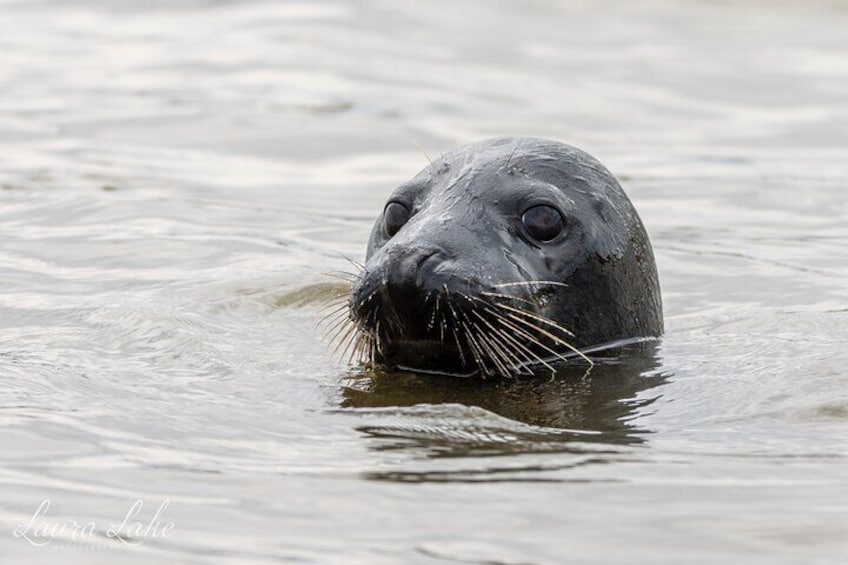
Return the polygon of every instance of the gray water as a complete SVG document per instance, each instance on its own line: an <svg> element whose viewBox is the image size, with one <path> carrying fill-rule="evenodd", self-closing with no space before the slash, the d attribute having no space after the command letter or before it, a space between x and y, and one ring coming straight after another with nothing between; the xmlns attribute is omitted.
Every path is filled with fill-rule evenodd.
<svg viewBox="0 0 848 565"><path fill-rule="evenodd" d="M426 2L80 1L0 0L0 559L4 563L847 563L848 552L848 6L843 2ZM445 150L476 139L512 134L551 137L591 151L621 179L653 237L664 294L667 334L651 358L601 366L585 377L481 383L362 373L331 356L315 328L330 271L351 269L344 256L361 260L371 224L391 190Z"/></svg>

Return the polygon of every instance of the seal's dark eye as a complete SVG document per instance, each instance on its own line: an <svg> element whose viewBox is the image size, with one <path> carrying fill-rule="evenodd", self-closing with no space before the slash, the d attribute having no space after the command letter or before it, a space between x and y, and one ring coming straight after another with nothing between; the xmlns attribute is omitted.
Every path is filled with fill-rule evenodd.
<svg viewBox="0 0 848 565"><path fill-rule="evenodd" d="M406 206L398 202L389 202L384 211L384 226L386 234L392 238L409 219L410 213Z"/></svg>
<svg viewBox="0 0 848 565"><path fill-rule="evenodd" d="M562 232L563 226L563 220L562 216L558 210L548 205L537 205L525 211L521 219L523 224L531 236L540 241L545 242L553 240Z"/></svg>

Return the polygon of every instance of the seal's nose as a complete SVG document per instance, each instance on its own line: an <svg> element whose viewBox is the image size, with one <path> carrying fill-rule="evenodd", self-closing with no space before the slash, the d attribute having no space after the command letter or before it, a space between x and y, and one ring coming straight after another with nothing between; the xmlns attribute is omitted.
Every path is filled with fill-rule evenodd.
<svg viewBox="0 0 848 565"><path fill-rule="evenodd" d="M385 274L379 300L387 313L393 313L395 324L394 329L399 335L409 339L424 339L432 329L429 322L433 318L438 296L443 290L450 278L451 264L450 258L442 248L435 246L419 246L400 250Z"/></svg>
<svg viewBox="0 0 848 565"><path fill-rule="evenodd" d="M374 323L378 310L380 317L393 321L395 331L416 333L411 329L421 325L421 320L426 317L427 301L434 299L434 292L440 292L448 277L444 270L452 270L451 257L442 247L435 245L416 245L408 243L404 245L385 246L372 261L375 265L368 263L363 277L354 287L351 294L350 306L356 317L368 323Z"/></svg>
<svg viewBox="0 0 848 565"><path fill-rule="evenodd" d="M393 304L413 307L419 302L423 302L428 292L440 288L436 269L448 258L441 248L433 246L424 246L406 250L403 256L398 258L392 264L392 268L386 273L385 286Z"/></svg>

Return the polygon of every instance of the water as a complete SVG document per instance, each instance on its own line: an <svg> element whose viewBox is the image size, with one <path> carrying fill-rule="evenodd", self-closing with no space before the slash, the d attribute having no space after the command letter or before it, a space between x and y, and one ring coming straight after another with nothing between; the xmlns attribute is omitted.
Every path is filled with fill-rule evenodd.
<svg viewBox="0 0 848 565"><path fill-rule="evenodd" d="M175 2L2 0L0 8L0 550L3 563L272 563L624 563L844 563L848 550L848 11L844 3L576 2ZM576 144L596 155L617 174L641 213L654 243L664 293L667 335L651 358L601 367L589 377L475 385L453 380L361 375L336 364L314 331L324 272L348 267L342 255L361 259L371 223L392 188L426 165L426 157L478 138L512 134L545 136Z"/></svg>

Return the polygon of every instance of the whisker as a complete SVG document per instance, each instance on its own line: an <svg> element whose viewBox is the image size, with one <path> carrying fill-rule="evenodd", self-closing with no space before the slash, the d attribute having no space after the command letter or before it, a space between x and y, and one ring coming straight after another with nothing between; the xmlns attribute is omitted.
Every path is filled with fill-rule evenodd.
<svg viewBox="0 0 848 565"><path fill-rule="evenodd" d="M347 272L345 271L332 271L323 273L323 276L345 281L346 282L354 283L359 281L363 278L361 274Z"/></svg>
<svg viewBox="0 0 848 565"><path fill-rule="evenodd" d="M361 263L342 253L338 254L348 262L355 267L360 271L364 272L366 269L365 270L365 265Z"/></svg>
<svg viewBox="0 0 848 565"><path fill-rule="evenodd" d="M346 291L340 291L342 290L337 288L338 292L334 293L326 298L322 302L326 303L336 301L342 299L347 299L350 295L350 286L344 290Z"/></svg>
<svg viewBox="0 0 848 565"><path fill-rule="evenodd" d="M349 308L347 302L343 303L345 304L339 306L334 310L321 317L316 323L316 327L320 327L326 323L329 319L333 319L338 316L344 314Z"/></svg>
<svg viewBox="0 0 848 565"><path fill-rule="evenodd" d="M367 341L369 338L368 334L360 331L356 338L354 346L350 356L348 359L348 365L352 365L355 358L357 364L362 364L364 360L364 352L367 347Z"/></svg>
<svg viewBox="0 0 848 565"><path fill-rule="evenodd" d="M556 369L538 354L530 349L522 343L514 336L504 330L504 339L513 344L522 351L525 358L530 365L537 364L541 364L551 372L552 376L556 374ZM512 327L511 329L508 324L504 324L506 328L515 331ZM533 337L528 334L525 334L531 338ZM516 333L523 333L520 330ZM536 341L531 339L531 343ZM544 348L544 344L539 346ZM530 359L528 356L532 357L534 359Z"/></svg>
<svg viewBox="0 0 848 565"><path fill-rule="evenodd" d="M460 325L465 331L465 337L476 363L483 378L488 375L488 371L483 360L483 356L474 338L465 322L459 321Z"/></svg>
<svg viewBox="0 0 848 565"><path fill-rule="evenodd" d="M507 313L506 316L544 335L553 341L562 345L580 357L590 365L594 367L594 362L578 349L569 343L560 338L554 334L527 320L527 319ZM561 359L566 360L561 354L557 354Z"/></svg>
<svg viewBox="0 0 848 565"><path fill-rule="evenodd" d="M533 364L537 362L550 370L555 375L555 369L537 354L522 343L513 335L505 330L517 331L522 334L533 343L543 348L546 348L539 340L527 332L516 327L507 321L503 314L495 310L493 310L490 303L480 298L474 297L473 299L482 304L484 310L494 317L496 321L506 328L502 330L498 330L493 327L493 331L498 332L503 338L511 343L521 350L528 363ZM485 321L485 319L476 309L474 312L480 319ZM556 355L556 351L548 350ZM528 355L536 360L531 360Z"/></svg>
<svg viewBox="0 0 848 565"><path fill-rule="evenodd" d="M434 306L430 313L427 326L427 332L431 331L435 326L436 321L437 317L437 309L438 303L434 301ZM427 301L432 297L432 293L427 295L424 305L426 309ZM438 300L438 294L435 299Z"/></svg>
<svg viewBox="0 0 848 565"><path fill-rule="evenodd" d="M479 342L488 349L492 360L498 367L503 377L511 377L515 369L514 364L509 358L511 354L498 345L494 338L496 336L486 333L477 323L473 321L463 312L464 317L473 328L477 336ZM471 306L471 314L475 316L496 334L497 330L475 309L474 300L482 301L484 305L487 302L460 293L460 296L466 300ZM513 357L519 366L521 363L518 359Z"/></svg>
<svg viewBox="0 0 848 565"><path fill-rule="evenodd" d="M493 332L489 338L500 344L500 350L506 355L510 356L514 360L513 367L518 369L525 368L528 374L532 375L532 371L523 366L527 364L532 364L533 362L527 355L527 353L522 352L526 362L522 362L515 353L509 351L508 345L508 341L511 337L504 331L495 327L483 316L475 309L471 314L475 316ZM525 347L513 339L513 344L526 351L532 353ZM541 360L536 356L537 359Z"/></svg>
<svg viewBox="0 0 848 565"><path fill-rule="evenodd" d="M508 373L507 369L501 367L501 363L498 358L487 346L479 332L479 328L470 320L464 311L460 311L467 324L465 326L469 333L469 337L472 338L479 351L481 358L488 357L493 363L498 371L505 377ZM461 293L457 293L462 297L469 301L468 297Z"/></svg>
<svg viewBox="0 0 848 565"><path fill-rule="evenodd" d="M458 327L458 321L455 310L450 302L447 284L443 284L443 289L445 293L445 302L448 307L447 313L451 316L452 326L452 331L463 368L468 365L459 336L457 331Z"/></svg>
<svg viewBox="0 0 848 565"><path fill-rule="evenodd" d="M349 300L349 296L344 296L342 297L334 298L326 301L319 309L319 314L324 314L335 309L342 307L346 307Z"/></svg>
<svg viewBox="0 0 848 565"><path fill-rule="evenodd" d="M462 366L464 367L468 365L467 360L466 360L459 336L457 332L458 325L455 321L452 327L452 332L460 358Z"/></svg>
<svg viewBox="0 0 848 565"><path fill-rule="evenodd" d="M353 365L353 361L356 354L361 345L362 339L362 332L357 332L351 342L353 345L350 354L347 358L347 365L349 366Z"/></svg>
<svg viewBox="0 0 848 565"><path fill-rule="evenodd" d="M498 322L514 332L516 335L520 336L529 341L529 342L550 353L555 357L568 362L568 358L561 353L546 345L528 331L513 324L504 318L498 318ZM540 362L546 365L551 371L555 373L553 367L546 363L539 357ZM494 315L496 313L490 312Z"/></svg>
<svg viewBox="0 0 848 565"><path fill-rule="evenodd" d="M505 166L506 169L509 170L511 160L519 145L515 145L509 155Z"/></svg>
<svg viewBox="0 0 848 565"><path fill-rule="evenodd" d="M519 297L506 294L489 292L481 292L481 295L492 297L518 301L523 302L535 307L539 305L537 303L522 297Z"/></svg>
<svg viewBox="0 0 848 565"><path fill-rule="evenodd" d="M368 346L367 357L366 361L368 367L374 367L376 360L375 352L376 354L375 345L375 339L369 333Z"/></svg>
<svg viewBox="0 0 848 565"><path fill-rule="evenodd" d="M571 337L575 337L574 334L559 324L549 319L542 316L500 303L493 303L494 306L514 312L555 328L561 331Z"/></svg>
<svg viewBox="0 0 848 565"><path fill-rule="evenodd" d="M335 343L340 335L341 335L352 322L348 319L341 319L335 323L332 327L322 334L321 342L327 345L331 345ZM331 333L333 337L330 337Z"/></svg>
<svg viewBox="0 0 848 565"><path fill-rule="evenodd" d="M335 357L339 349L352 334L353 332L357 331L356 325L351 320L347 319L343 323L339 324L339 327L331 339L327 340L329 344L336 343L332 353Z"/></svg>
<svg viewBox="0 0 848 565"><path fill-rule="evenodd" d="M382 355L383 351L381 335L380 321L378 318L375 325L375 337L376 351ZM379 306L375 312L375 318L377 317L377 313L379 310Z"/></svg>
<svg viewBox="0 0 848 565"><path fill-rule="evenodd" d="M470 320L465 312L460 309L460 313L465 321L460 321L466 333L466 338L478 364L482 376L488 375L489 371L485 364L485 359L491 360L495 367L498 373L505 377L509 376L509 371L503 366L498 356L487 346L479 332L479 328ZM470 299L462 293L457 294L470 302Z"/></svg>
<svg viewBox="0 0 848 565"><path fill-rule="evenodd" d="M542 365L550 371L553 377L556 373L554 367L547 362L539 355L535 352L531 350L519 341L513 336L513 335L502 329L502 336L505 341L512 344L521 351L522 355L526 361L521 363L516 367L523 368L532 376L533 372L530 368L534 365Z"/></svg>
<svg viewBox="0 0 848 565"><path fill-rule="evenodd" d="M516 286L539 286L543 285L548 286L558 286L567 288L569 286L564 283L556 281L535 280L533 281L518 281L514 282L504 283L493 285L494 288L498 288Z"/></svg>
<svg viewBox="0 0 848 565"><path fill-rule="evenodd" d="M351 342L356 338L356 333L348 331L344 336L343 339L339 340L332 352L332 356L340 363L344 363L345 352L349 349Z"/></svg>
<svg viewBox="0 0 848 565"><path fill-rule="evenodd" d="M480 327L475 323L471 322L473 328L482 347L488 350L490 358L493 362L503 378L508 378L513 376L513 368L512 364L497 347L493 342L490 336L484 333Z"/></svg>
<svg viewBox="0 0 848 565"><path fill-rule="evenodd" d="M328 323L325 331L324 332L325 337L338 330L340 326L344 326L346 324L353 324L354 322L347 316L345 312L340 312L337 317L333 319L332 324ZM333 335L334 340L338 335Z"/></svg>
<svg viewBox="0 0 848 565"><path fill-rule="evenodd" d="M341 354L339 356L340 359L344 359L347 355L348 351L357 338L360 334L360 330L356 326L355 324L351 324L350 329L346 332L339 345L345 344L344 349L341 350ZM339 348L338 344L335 350L334 348L334 356Z"/></svg>
<svg viewBox="0 0 848 565"><path fill-rule="evenodd" d="M443 344L445 340L446 321L446 317L441 311L441 305L440 301L442 296L438 293L436 297L435 308L437 314L442 314L440 317L440 340Z"/></svg>

